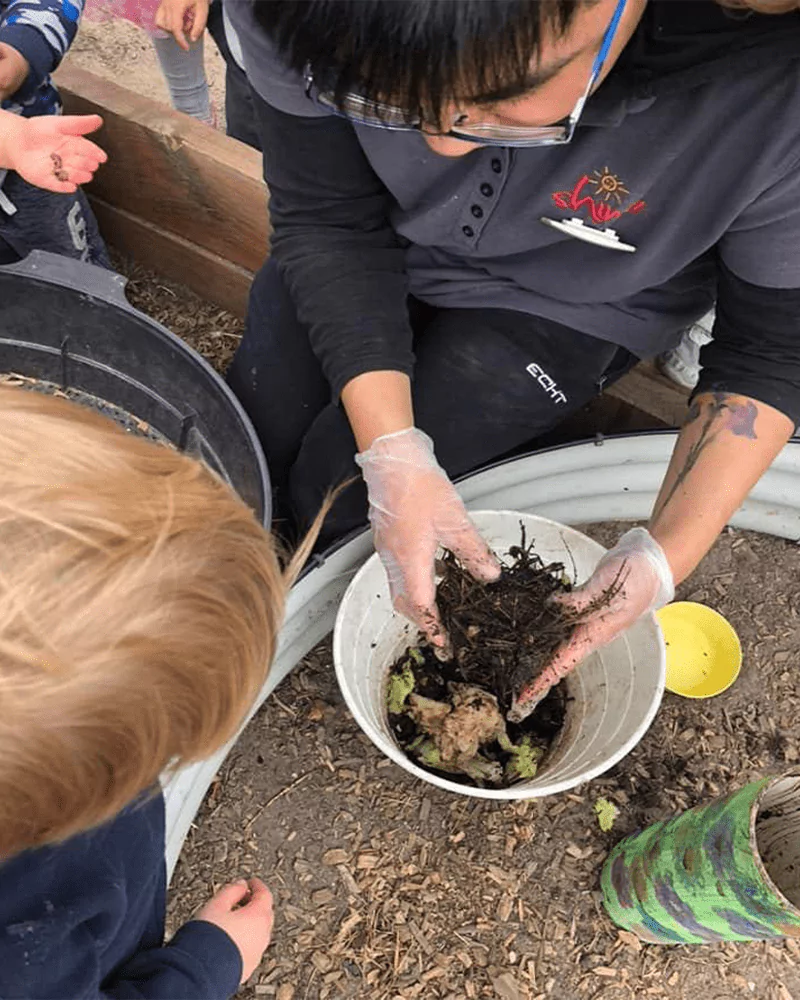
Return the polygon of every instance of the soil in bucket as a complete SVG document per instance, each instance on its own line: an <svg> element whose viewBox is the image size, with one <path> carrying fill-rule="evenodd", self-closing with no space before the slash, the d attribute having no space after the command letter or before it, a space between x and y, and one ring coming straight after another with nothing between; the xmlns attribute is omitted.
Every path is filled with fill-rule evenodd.
<svg viewBox="0 0 800 1000"><path fill-rule="evenodd" d="M520 545L510 548L508 562L498 582L487 585L475 581L449 552L441 559L437 600L444 625L452 642L453 658L442 663L422 640L403 654L390 668L387 686L387 710L390 727L399 746L418 766L457 782L478 787L504 788L534 777L563 727L568 699L564 682L556 686L525 721L516 724L505 721L515 694L543 670L557 649L568 640L583 617L550 600L572 588L562 563L545 564L526 540L523 528Z"/></svg>
<svg viewBox="0 0 800 1000"><path fill-rule="evenodd" d="M112 420L128 433L149 439L160 444L170 445L169 441L149 424L115 404L72 387L63 388L55 383L10 372L12 373L0 373L0 386L13 387L66 399L93 410Z"/></svg>

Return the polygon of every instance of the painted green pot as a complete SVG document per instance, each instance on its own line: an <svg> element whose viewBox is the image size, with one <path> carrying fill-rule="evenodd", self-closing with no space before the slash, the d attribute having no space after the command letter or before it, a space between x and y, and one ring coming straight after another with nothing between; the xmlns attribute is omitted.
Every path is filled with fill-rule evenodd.
<svg viewBox="0 0 800 1000"><path fill-rule="evenodd" d="M793 772L786 776L759 780L731 794L654 825L619 842L603 867L601 880L605 907L612 920L646 942L666 944L700 944L710 942L760 940L800 934L800 774Z"/></svg>

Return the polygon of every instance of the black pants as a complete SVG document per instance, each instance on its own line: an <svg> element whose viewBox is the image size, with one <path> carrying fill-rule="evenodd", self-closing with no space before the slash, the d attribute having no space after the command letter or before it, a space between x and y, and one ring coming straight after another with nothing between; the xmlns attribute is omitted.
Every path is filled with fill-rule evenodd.
<svg viewBox="0 0 800 1000"><path fill-rule="evenodd" d="M261 143L256 124L253 94L245 73L233 59L225 32L221 0L212 0L209 10L207 24L208 29L215 42L226 65L225 94L226 134L261 151Z"/></svg>
<svg viewBox="0 0 800 1000"><path fill-rule="evenodd" d="M416 364L412 388L416 424L433 438L438 459L452 478L492 461L549 430L600 392L604 384L626 371L634 360L626 350L546 320L505 309L434 309L412 299L410 309L415 337ZM354 461L356 446L343 408L331 402L331 393L275 263L267 262L255 279L251 292L245 334L228 374L229 382L253 421L265 451L275 492L276 514L285 517L291 513L302 527L310 522L328 488L359 474ZM344 493L327 521L323 540L326 545L366 522L366 492L360 480Z"/></svg>

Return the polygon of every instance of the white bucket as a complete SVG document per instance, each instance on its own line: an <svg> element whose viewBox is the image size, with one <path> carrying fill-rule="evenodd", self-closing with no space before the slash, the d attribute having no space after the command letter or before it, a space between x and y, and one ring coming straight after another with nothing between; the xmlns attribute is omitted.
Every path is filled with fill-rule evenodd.
<svg viewBox="0 0 800 1000"><path fill-rule="evenodd" d="M419 779L456 793L487 799L520 799L546 796L565 791L602 773L627 755L648 729L660 705L665 685L665 651L661 632L654 615L648 615L611 644L593 655L567 679L568 701L565 725L535 777L505 789L478 788L464 785L433 774L417 766L395 742L388 723L386 708L387 671L407 647L417 642L417 629L391 608L386 576L377 554L369 559L353 579L340 605L334 630L333 653L338 682L348 707L363 731L386 756ZM507 511L470 512L476 526L502 560L520 540L520 523L525 525L528 540L545 563L563 562L566 574L578 584L588 578L605 549L578 531L544 518Z"/></svg>

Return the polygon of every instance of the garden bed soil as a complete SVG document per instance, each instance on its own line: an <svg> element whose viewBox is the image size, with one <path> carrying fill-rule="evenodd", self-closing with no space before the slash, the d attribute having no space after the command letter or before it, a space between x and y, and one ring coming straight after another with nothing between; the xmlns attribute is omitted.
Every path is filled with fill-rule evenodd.
<svg viewBox="0 0 800 1000"><path fill-rule="evenodd" d="M132 414L115 404L104 399L71 387L64 388L54 383L10 372L6 373L0 372L0 386L13 387L66 399L102 415L111 420L128 433L162 444L169 445L169 441L147 422Z"/></svg>
<svg viewBox="0 0 800 1000"><path fill-rule="evenodd" d="M702 567L680 590L679 597L710 603L732 621L742 638L745 658L740 680L719 698L697 703L668 694L653 726L633 752L609 773L560 797L507 803L477 801L445 793L414 779L383 757L360 731L343 704L335 681L328 644L318 647L268 701L235 748L211 790L184 849L171 892L171 920L184 920L220 883L240 875L261 874L276 891L276 941L243 996L296 1000L477 1000L650 1000L736 1000L800 1000L800 943L719 944L702 949L645 946L610 923L600 905L599 871L608 850L619 838L647 824L797 763L800 758L800 708L794 664L800 656L800 577L794 544L745 532L724 534ZM593 806L601 797L620 811L611 833L601 832ZM605 525L587 532L609 545L625 526Z"/></svg>

